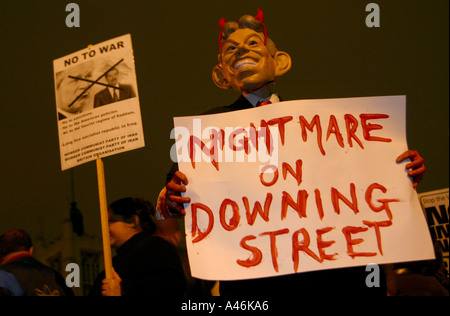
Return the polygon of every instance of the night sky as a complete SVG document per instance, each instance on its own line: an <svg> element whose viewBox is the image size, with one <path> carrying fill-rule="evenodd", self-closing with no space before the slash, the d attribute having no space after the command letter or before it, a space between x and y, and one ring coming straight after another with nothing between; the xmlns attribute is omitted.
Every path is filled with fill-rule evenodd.
<svg viewBox="0 0 450 316"><path fill-rule="evenodd" d="M173 142L170 137L174 116L197 115L215 106L231 104L238 96L237 92L218 89L211 80L211 71L217 61L218 21L223 17L234 21L244 14L256 14L257 7L263 10L269 34L279 48L291 54L293 66L290 72L277 81L277 90L285 100L394 95L407 95L407 134L409 148L418 150L425 159L428 171L417 191L424 192L448 187L449 161L448 0L415 1L397 0L379 1L381 24L379 28L368 28L365 23L367 1L302 0L288 1L205 1L145 1L139 0L117 1L112 0L74 1L80 8L80 28L70 28L65 25L67 1L43 0L1 0L0 5L0 70L1 75L0 136L0 232L14 228L24 228L35 238L41 234L48 241L60 236L63 219L68 216L72 194L72 174L75 199L83 215L86 233L100 236L99 209L95 161L61 172L59 153L52 61L80 50L88 46L130 33L133 44L146 147L104 159L108 203L125 196L140 196L155 203L171 164L169 152Z"/></svg>

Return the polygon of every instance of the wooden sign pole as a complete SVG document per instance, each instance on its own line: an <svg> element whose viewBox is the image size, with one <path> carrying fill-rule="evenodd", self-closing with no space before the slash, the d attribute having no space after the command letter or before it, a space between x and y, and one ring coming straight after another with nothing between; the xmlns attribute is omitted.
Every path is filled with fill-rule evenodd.
<svg viewBox="0 0 450 316"><path fill-rule="evenodd" d="M75 76L75 68L64 68L71 64L70 59L75 63L74 58L78 58L79 52L57 59L53 61L53 67L55 78L60 78L59 73L62 73L61 79L63 80L67 77L72 79L85 81L89 83L81 91L77 91L73 94L74 99L69 105L66 101L71 101L65 93L71 92L60 86L55 88L56 103L58 118L58 130L60 141L61 169L65 170L86 162L91 161L92 155L87 156L88 151L82 159L75 160L76 156L68 153L67 150L75 152L80 150L79 146L85 146L85 142L81 142L75 146L63 148L65 143L69 142L71 137L79 138L81 131L68 131L62 132L67 126L67 120L62 120L60 115L63 115L63 108L69 108L85 96L89 90L93 94L92 87L110 86L102 80L109 72L117 67L123 62L122 66L128 63L126 72L135 77L134 59L131 42L131 35L129 34L98 44L101 51L101 46L115 48L117 44L120 47L126 47L123 51L122 58L111 65L105 61L102 74L93 80ZM96 161L99 199L102 241L103 247L105 278L112 279L113 270L109 229L108 210L104 166L103 162L101 158L97 158ZM142 123L140 116L139 99L133 95L133 99L127 105L127 109L134 109L134 112L130 111L128 114L132 113L136 116L124 118L127 121L132 119L136 121L128 125L135 125L138 127L128 127L122 131L124 137L132 137L129 135L142 135L132 139L133 144L119 148L115 148L117 154L121 152L139 148L145 146L143 137ZM111 123L106 121L100 122L95 126L85 128L84 132L88 132L94 130L106 129ZM95 54L95 47L89 44L86 49ZM86 113L90 118L94 118L94 113ZM135 90L137 87L137 80L132 83ZM86 145L95 146L89 142L86 138ZM106 118L112 120L115 116L110 115ZM105 135L100 137L109 137L105 130ZM64 118L68 118L68 114L64 114ZM113 112L108 112L103 115L108 115ZM118 124L123 121L120 120L116 123ZM73 139L71 143L76 143ZM100 67L102 65L95 64ZM84 55L87 53L80 53Z"/></svg>
<svg viewBox="0 0 450 316"><path fill-rule="evenodd" d="M108 210L106 194L106 188L104 170L104 165L102 159L98 158L96 161L97 169L97 174L99 194L100 209L102 234L103 248L104 257L105 275L107 279L112 279L112 260L110 240L109 231L108 214Z"/></svg>

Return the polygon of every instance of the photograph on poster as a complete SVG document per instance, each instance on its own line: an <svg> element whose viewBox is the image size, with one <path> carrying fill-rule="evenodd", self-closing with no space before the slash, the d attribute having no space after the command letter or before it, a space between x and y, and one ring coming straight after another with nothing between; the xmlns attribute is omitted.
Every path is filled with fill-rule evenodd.
<svg viewBox="0 0 450 316"><path fill-rule="evenodd" d="M134 69L129 66L123 59L113 63L110 58L103 58L99 60L90 60L67 70L59 71L55 76L57 108L59 120L76 115L95 108L116 102L136 97L135 88L135 83L131 81L135 76Z"/></svg>

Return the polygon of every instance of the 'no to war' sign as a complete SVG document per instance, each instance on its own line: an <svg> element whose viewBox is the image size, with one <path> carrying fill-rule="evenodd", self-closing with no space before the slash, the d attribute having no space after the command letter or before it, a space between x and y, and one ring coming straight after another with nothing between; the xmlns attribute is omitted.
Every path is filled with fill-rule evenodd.
<svg viewBox="0 0 450 316"><path fill-rule="evenodd" d="M96 45L92 45L82 50L53 61L54 71L56 104L61 162L61 169L65 170L84 163L108 156L139 148L144 147L144 139L138 94L135 66L131 38L129 34Z"/></svg>
<svg viewBox="0 0 450 316"><path fill-rule="evenodd" d="M343 267L430 259L434 257L431 239L418 198L406 173L404 163L398 164L394 160L407 149L405 124L406 100L403 96L291 101L237 112L174 119L177 158L180 170L187 175L189 182L186 193L191 199L185 221L187 247L193 277L214 280L228 280L264 277Z"/></svg>
<svg viewBox="0 0 450 316"><path fill-rule="evenodd" d="M112 278L112 259L109 235L105 178L102 158L135 149L145 146L137 87L136 73L131 38L129 34L95 45L90 45L82 50L53 61L57 118L61 165L62 171L96 159L100 209L100 214L106 278Z"/></svg>

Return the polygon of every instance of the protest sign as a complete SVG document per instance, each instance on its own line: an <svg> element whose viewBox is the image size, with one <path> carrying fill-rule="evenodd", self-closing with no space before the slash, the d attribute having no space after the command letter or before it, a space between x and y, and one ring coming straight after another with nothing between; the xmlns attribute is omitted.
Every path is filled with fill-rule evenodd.
<svg viewBox="0 0 450 316"><path fill-rule="evenodd" d="M432 238L435 243L437 249L442 257L444 267L448 278L449 276L449 238L448 234L449 220L449 188L432 191L419 194L420 202L424 211Z"/></svg>
<svg viewBox="0 0 450 316"><path fill-rule="evenodd" d="M405 170L405 163L397 164L395 159L407 149L405 119L407 99L403 96L289 101L246 110L212 115L175 118L173 157L177 156L179 168L189 179L186 195L192 199L186 207L185 229L187 246L192 275L201 279L224 280L256 278L343 267L429 259L434 257L431 240L417 195Z"/></svg>
<svg viewBox="0 0 450 316"><path fill-rule="evenodd" d="M131 38L129 34L96 45L92 45L84 49L64 57L57 59L53 61L60 153L62 171L86 162L131 150L145 146L138 94L133 52Z"/></svg>
<svg viewBox="0 0 450 316"><path fill-rule="evenodd" d="M131 38L129 34L95 45L90 45L85 49L64 57L54 60L53 64L61 165L62 171L90 161L96 160L102 238L106 278L112 279L112 259L109 234L104 166L101 158L143 147L145 145L139 104L135 66Z"/></svg>

